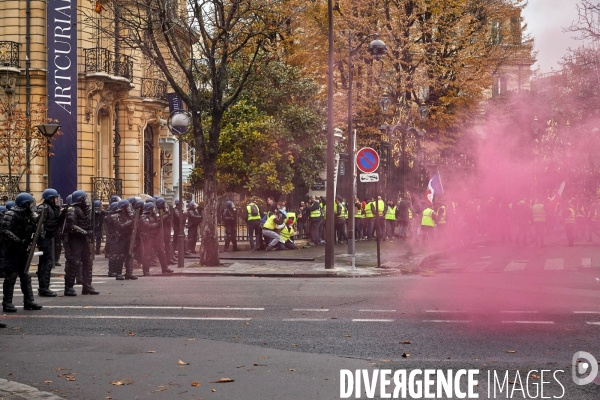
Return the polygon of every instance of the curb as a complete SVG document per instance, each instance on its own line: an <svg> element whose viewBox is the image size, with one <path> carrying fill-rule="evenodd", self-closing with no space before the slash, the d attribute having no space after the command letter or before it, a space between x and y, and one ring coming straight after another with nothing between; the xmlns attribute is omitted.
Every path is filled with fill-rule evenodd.
<svg viewBox="0 0 600 400"><path fill-rule="evenodd" d="M437 259L441 258L445 256L449 253L453 253L457 251L466 250L474 246L478 246L491 244L496 241L489 239L487 239L479 242L475 242L442 250L428 255L422 258L419 262L416 267L416 273L422 273L427 266L427 264L431 263Z"/></svg>
<svg viewBox="0 0 600 400"><path fill-rule="evenodd" d="M64 400L64 398L56 396L48 392L44 392L40 391L36 388L23 384L17 382L0 379L0 398L4 398L18 400Z"/></svg>

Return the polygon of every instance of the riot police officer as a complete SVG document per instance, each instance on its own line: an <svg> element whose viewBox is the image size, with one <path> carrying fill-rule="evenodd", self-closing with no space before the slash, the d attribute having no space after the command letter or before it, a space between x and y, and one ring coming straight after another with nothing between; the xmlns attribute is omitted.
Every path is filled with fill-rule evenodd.
<svg viewBox="0 0 600 400"><path fill-rule="evenodd" d="M102 202L99 200L94 200L94 226L95 248L95 254L99 256L102 241L103 233L103 225L104 219L106 215L106 211L102 209Z"/></svg>
<svg viewBox="0 0 600 400"><path fill-rule="evenodd" d="M56 204L56 200L59 195L55 189L49 188L42 193L43 202L37 208L37 212L40 216L44 209L43 232L38 240L37 246L44 253L39 257L38 274L38 282L39 286L38 291L39 295L45 297L55 297L58 295L49 289L50 283L51 272L53 264L53 253L55 236L57 231L60 212L60 208Z"/></svg>
<svg viewBox="0 0 600 400"><path fill-rule="evenodd" d="M116 225L115 221L117 217L118 206L119 202L114 202L109 205L109 208L107 214L105 217L104 221L106 228L106 234L105 255L109 258L108 265L108 277L116 277L116 256L115 247L117 240L116 229Z"/></svg>
<svg viewBox="0 0 600 400"><path fill-rule="evenodd" d="M150 275L149 269L151 260L152 251L156 252L162 269L162 273L174 273L170 268L169 270L164 247L164 237L161 237L160 232L160 223L159 218L156 214L156 208L154 202L149 202L144 205L144 210L140 220L141 231L144 244L143 271L144 276Z"/></svg>
<svg viewBox="0 0 600 400"><path fill-rule="evenodd" d="M190 201L188 205L188 250L192 253L197 253L196 249L196 245L198 240L198 228L202 221L203 217L203 209L199 208L201 207L193 201Z"/></svg>
<svg viewBox="0 0 600 400"><path fill-rule="evenodd" d="M116 239L113 244L115 249L114 255L115 271L117 280L134 280L139 279L133 273L133 258L129 251L131 240L135 240L133 237L134 217L130 210L130 203L126 200L121 200L118 204L118 211L113 217L113 221L115 228L115 233ZM125 264L125 276L121 275ZM112 254L110 259L113 259Z"/></svg>
<svg viewBox="0 0 600 400"><path fill-rule="evenodd" d="M67 237L69 249L67 255L66 253L65 296L75 296L76 292L73 288L75 281L76 272L78 263L81 262L82 272L82 282L83 286L82 291L82 295L96 295L100 293L92 287L92 263L90 242L93 232L91 217L92 212L86 191L78 190L72 194L72 205L68 208L66 218L66 225L65 229L68 233Z"/></svg>
<svg viewBox="0 0 600 400"><path fill-rule="evenodd" d="M27 270L28 249L32 244L32 236L35 231L39 215L32 210L34 203L33 197L28 193L20 193L15 200L15 206L5 213L0 226L1 233L7 246L10 246L11 251L7 251L5 257L6 276L3 286L3 299L2 304L4 312L17 312L16 308L12 303L15 283L18 275L20 281L21 290L24 296L24 310L41 310L42 306L34 302L33 292L31 282L31 278Z"/></svg>
<svg viewBox="0 0 600 400"><path fill-rule="evenodd" d="M174 231L173 240L173 248L175 253L175 251L179 252L179 246L178 244L180 229L181 224L185 227L187 216L185 211L181 207L181 214L179 209L180 200L175 200L175 206L173 212L173 227ZM185 233L183 238L185 244ZM188 253L184 250L184 255ZM183 255L178 254L178 257L183 256ZM183 203L180 205L183 206Z"/></svg>
<svg viewBox="0 0 600 400"><path fill-rule="evenodd" d="M4 252L5 252L3 240L1 234L0 236L0 278L5 278L4 263ZM3 217L6 211L6 207L4 206L0 206L0 222Z"/></svg>
<svg viewBox="0 0 600 400"><path fill-rule="evenodd" d="M167 259L170 264L174 264L177 262L174 258L171 238L172 224L172 215L171 211L166 202L164 198L158 197L156 200L156 206L159 211L159 216L162 215L163 234L165 247L165 252L167 256Z"/></svg>

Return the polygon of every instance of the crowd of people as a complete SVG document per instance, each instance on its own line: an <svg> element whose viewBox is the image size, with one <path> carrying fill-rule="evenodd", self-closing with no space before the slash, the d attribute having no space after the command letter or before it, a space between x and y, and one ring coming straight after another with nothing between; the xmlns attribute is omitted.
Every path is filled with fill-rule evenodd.
<svg viewBox="0 0 600 400"><path fill-rule="evenodd" d="M190 200L181 210L177 199L171 208L163 197L155 196L142 200L139 196L122 199L116 195L111 196L106 211L99 200L91 201L86 191L78 190L67 197L65 204L58 204L59 195L56 190L49 188L42 193L42 202L38 205L31 194L23 192L0 208L0 276L4 277L2 307L4 312L17 312L13 302L14 287L19 277L25 310L39 310L43 307L34 301L29 265L35 246L41 251L37 273L39 296L54 297L58 294L49 288L52 267L59 266L61 252L65 255L64 296L77 296L74 284L82 284L81 295L96 295L100 293L92 286L92 267L94 255L100 255L104 240L104 254L108 259L108 276L120 280L137 280L133 272L135 263L142 266L143 276L150 275L150 267L158 262L163 273L174 273L168 266L177 263L179 232L184 226L184 255L198 252L198 229L203 219L203 206ZM406 241L455 240L468 243L479 236L494 236L502 241L524 246L531 244L543 247L548 234L564 231L567 246L574 246L575 239L581 238L591 242L594 234L600 238L600 198L570 198L557 195L533 198L522 197L512 201L490 197L486 201L471 199L461 202L439 196L431 203L425 200L415 202L408 193L398 200L384 200L380 195L361 200L356 198L351 208L339 195L335 199L333 212L328 214L325 198L312 195L293 210L284 202L277 202L269 196L262 210L257 201L248 201L239 213L233 201L226 201L218 217L219 222L225 229L224 251L238 251L238 230L240 223L245 223L251 251L296 250L295 238L299 235L310 236L309 247L325 244L325 220L333 214L336 244L348 242L348 222L350 213L354 213L356 240Z"/></svg>

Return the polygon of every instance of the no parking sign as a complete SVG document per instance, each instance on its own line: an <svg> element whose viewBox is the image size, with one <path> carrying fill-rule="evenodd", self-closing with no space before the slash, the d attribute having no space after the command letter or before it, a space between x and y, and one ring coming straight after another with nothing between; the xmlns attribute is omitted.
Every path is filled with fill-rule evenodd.
<svg viewBox="0 0 600 400"><path fill-rule="evenodd" d="M371 173L377 170L379 166L379 156L377 152L373 149L369 147L361 148L357 153L356 160L356 164L359 170L365 173Z"/></svg>

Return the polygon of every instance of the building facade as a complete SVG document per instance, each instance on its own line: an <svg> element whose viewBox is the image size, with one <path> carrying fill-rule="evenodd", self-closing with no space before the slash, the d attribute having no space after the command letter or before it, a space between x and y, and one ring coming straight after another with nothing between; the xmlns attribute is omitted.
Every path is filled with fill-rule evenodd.
<svg viewBox="0 0 600 400"><path fill-rule="evenodd" d="M146 195L162 195L172 198L176 193L180 180L177 173L178 157L177 139L169 133L165 123L169 113L167 97L168 85L152 62L114 38L104 37L95 24L113 24L115 20L99 3L71 0L3 0L0 4L0 95L22 108L42 98L48 108L48 117L57 120L63 134L53 138L49 170L46 156L32 159L29 177L25 174L19 182L19 191L29 190L39 200L41 192L48 187L49 171L51 178L50 185L56 188L63 198L76 189L81 189L93 194L94 198L105 201L114 193L124 197ZM194 154L191 148L184 144L184 183L193 166ZM9 167L6 162L0 164L0 175L6 175ZM90 14L97 20L90 21Z"/></svg>

